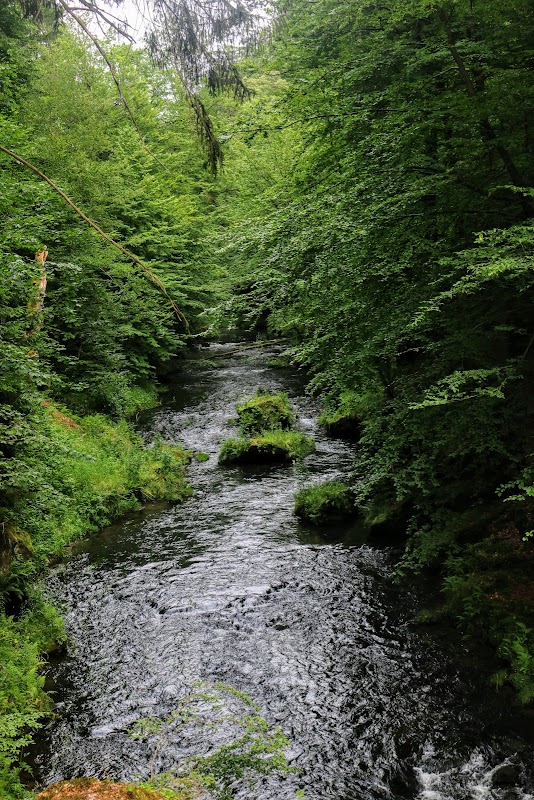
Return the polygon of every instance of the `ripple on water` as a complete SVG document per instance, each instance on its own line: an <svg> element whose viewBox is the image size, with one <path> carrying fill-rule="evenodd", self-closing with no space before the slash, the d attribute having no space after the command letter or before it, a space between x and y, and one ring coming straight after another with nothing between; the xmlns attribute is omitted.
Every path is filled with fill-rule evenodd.
<svg viewBox="0 0 534 800"><path fill-rule="evenodd" d="M269 721L281 725L291 740L290 760L301 771L297 777L260 784L253 800L282 800L293 796L295 786L304 785L309 800L369 800L411 798L421 800L527 799L531 780L532 746L501 731L503 710L493 706L493 696L483 688L479 675L444 655L448 647L413 629L410 598L390 581L392 553L365 545L359 525L340 526L327 537L304 528L292 515L293 492L305 483L346 475L351 469L353 445L326 439L317 428L313 403L302 399L299 378L264 367L264 352L229 359L223 368L183 377L170 404L145 416L147 440L156 433L212 456L209 461L190 466L196 496L183 505L135 515L81 544L68 564L49 577L49 589L65 610L67 626L76 646L50 671L57 690L57 714L39 743L36 760L42 784L86 774L121 779L147 775L152 754L126 731L142 716L170 713L186 687L195 679L224 682L250 694L262 706ZM236 400L260 386L286 390L296 402L303 426L317 437L317 452L301 465L275 469L220 469L215 461L220 443L231 432ZM495 767L510 762L519 763L518 780L511 786L494 787ZM199 746L197 741L181 741L168 748L162 766Z"/></svg>

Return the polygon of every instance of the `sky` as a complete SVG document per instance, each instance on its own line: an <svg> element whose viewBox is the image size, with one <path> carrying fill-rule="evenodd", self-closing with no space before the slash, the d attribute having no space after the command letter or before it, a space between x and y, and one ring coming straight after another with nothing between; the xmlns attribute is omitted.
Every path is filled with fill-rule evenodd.
<svg viewBox="0 0 534 800"><path fill-rule="evenodd" d="M122 20L126 20L130 26L129 31L136 41L137 46L142 45L142 41L147 22L150 18L150 13L147 0L125 0L118 9L114 3L104 1L99 4L113 15ZM99 28L98 24L94 22L91 28L97 33L102 32Z"/></svg>

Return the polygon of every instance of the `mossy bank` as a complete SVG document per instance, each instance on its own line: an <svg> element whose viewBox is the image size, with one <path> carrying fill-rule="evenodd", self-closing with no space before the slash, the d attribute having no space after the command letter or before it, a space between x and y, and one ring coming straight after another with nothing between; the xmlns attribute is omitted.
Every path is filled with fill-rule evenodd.
<svg viewBox="0 0 534 800"><path fill-rule="evenodd" d="M43 663L47 653L65 641L61 618L40 592L37 583L40 573L50 560L61 556L68 543L104 526L128 510L136 509L144 502L159 499L180 502L192 493L185 476L185 467L192 455L181 448L158 441L148 448L125 420L114 421L100 414L81 418L45 400L26 421L34 433L19 452L15 471L4 477L0 553L1 557L0 594L2 609L0 616L0 661L3 666L3 678L0 684L0 706L2 710L2 724L0 728L0 798L10 800L24 796L20 778L23 752L50 707L50 700L44 690Z"/></svg>

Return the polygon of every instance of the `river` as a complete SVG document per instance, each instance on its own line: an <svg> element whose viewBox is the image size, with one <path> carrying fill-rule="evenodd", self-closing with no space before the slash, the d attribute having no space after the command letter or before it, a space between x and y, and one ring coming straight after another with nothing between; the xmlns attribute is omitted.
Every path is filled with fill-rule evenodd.
<svg viewBox="0 0 534 800"><path fill-rule="evenodd" d="M159 432L164 439L210 455L209 461L192 463L188 473L196 494L182 505L150 507L76 545L69 559L50 573L45 587L63 610L73 644L66 655L51 665L49 678L55 690L56 713L40 738L34 756L39 784L85 775L122 780L147 776L153 751L145 743L133 740L127 730L141 717L170 713L186 689L199 679L210 684L219 680L253 697L270 723L280 725L290 740L289 757L297 773L264 781L253 791L237 793L248 800L289 800L301 786L308 800L469 800L525 800L533 797L534 747L527 720L488 686L484 659L471 653L460 637L438 628L423 629L415 624L416 595L392 579L397 550L371 545L361 524L339 525L329 530L312 530L292 515L293 494L299 486L350 473L355 445L326 437L317 426L315 403L304 396L301 377L290 371L268 367L265 360L274 350L251 350L228 356L234 345L212 345L203 356L219 358L220 367L193 368L173 385L171 401L144 416L141 424L148 438ZM222 441L231 434L236 401L260 387L287 391L298 412L298 424L316 438L317 452L298 465L275 468L217 466L217 452ZM175 758L183 744L174 742L167 757Z"/></svg>

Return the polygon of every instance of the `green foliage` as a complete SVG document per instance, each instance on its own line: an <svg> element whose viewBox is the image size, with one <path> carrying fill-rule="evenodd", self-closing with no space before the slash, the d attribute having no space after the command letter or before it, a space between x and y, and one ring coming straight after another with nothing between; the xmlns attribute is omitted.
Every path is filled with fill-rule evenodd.
<svg viewBox="0 0 534 800"><path fill-rule="evenodd" d="M236 323L291 339L290 358L310 373L310 389L326 399L325 425L353 420L360 435L354 474L356 501L373 521L397 524L399 540L410 533L401 571L453 563L469 564L474 583L464 597L462 568L448 569L447 597L456 596L463 626L472 618L497 647L511 628L495 602L487 602L482 554L472 557L471 543L489 541L492 523L516 519L528 546L533 525L532 457L534 352L532 327L534 226L534 118L524 111L534 103L531 67L534 33L531 5L525 0L490 0L481 7L465 2L434 6L423 0L395 0L389 5L282 0L276 5L283 20L272 46L256 66L273 77L273 88L242 108L228 146L237 217L221 241L235 287L224 311ZM531 628L529 607L513 602L512 592L505 602L510 618ZM274 167L270 179L262 180L264 164ZM509 645L503 658L519 663Z"/></svg>
<svg viewBox="0 0 534 800"><path fill-rule="evenodd" d="M302 459L314 451L315 447L313 439L298 431L289 431L275 430L265 432L261 435L250 438L231 438L226 440L221 447L219 455L219 464L278 463L286 463Z"/></svg>
<svg viewBox="0 0 534 800"><path fill-rule="evenodd" d="M237 791L245 786L252 792L259 776L272 775L284 775L291 771L284 752L290 743L279 727L272 730L259 712L259 708L247 695L221 683L210 685L199 683L189 695L185 696L175 710L165 718L148 717L138 720L131 730L133 738L147 742L153 750L150 781L144 785L158 789L167 788L173 791L181 791L185 783L204 787L212 797L222 800L231 800ZM188 759L164 773L158 773L157 760L166 747L196 728L214 741L204 741L203 747L207 752Z"/></svg>
<svg viewBox="0 0 534 800"><path fill-rule="evenodd" d="M287 430L293 427L295 417L286 395L282 393L272 394L265 390L260 389L253 397L237 405L236 409L238 414L240 430L243 436L253 436L267 431L282 430Z"/></svg>
<svg viewBox="0 0 534 800"><path fill-rule="evenodd" d="M32 563L37 568L51 553L60 552L65 544L105 525L124 511L136 507L140 499L182 500L190 494L183 468L190 459L190 454L178 447L167 445L158 439L151 448L144 448L142 441L125 421L113 422L101 415L81 417L70 416L51 404L34 414L35 435L32 441L19 451L16 470L10 474L12 499L9 508L4 509L5 521L15 523L29 534L34 548ZM17 568L27 571L27 566L23 560Z"/></svg>
<svg viewBox="0 0 534 800"><path fill-rule="evenodd" d="M527 703L531 702L534 696L534 618L533 607L534 587L530 577L533 554L531 542L525 542L513 524L508 523L505 527L491 534L488 538L456 548L456 555L450 555L445 564L444 594L446 600L445 609L457 617L468 631L484 638L493 645L505 666L493 677L497 685L507 682L515 688L521 701Z"/></svg>
<svg viewBox="0 0 534 800"><path fill-rule="evenodd" d="M501 683L504 679L508 680L517 691L519 699L524 703L530 703L534 698L534 640L533 631L520 622L504 636L499 648L499 654L509 663L510 667L496 676L496 684Z"/></svg>
<svg viewBox="0 0 534 800"><path fill-rule="evenodd" d="M344 520L356 515L357 511L354 504L354 496L352 490L347 485L340 481L332 481L315 486L310 486L296 493L294 511L297 516L315 524L320 524Z"/></svg>
<svg viewBox="0 0 534 800"><path fill-rule="evenodd" d="M0 615L0 662L2 666L2 679L0 683L0 707L2 711L0 721L0 795L7 800L18 800L25 794L21 783L20 770L25 766L20 760L20 753L31 741L32 733L40 726L43 715L50 711L50 701L43 688L45 679L41 674L42 658L41 653L46 652L66 639L61 620L53 607L46 603L40 595L33 593L28 602L29 606L22 618L16 621L11 617Z"/></svg>

